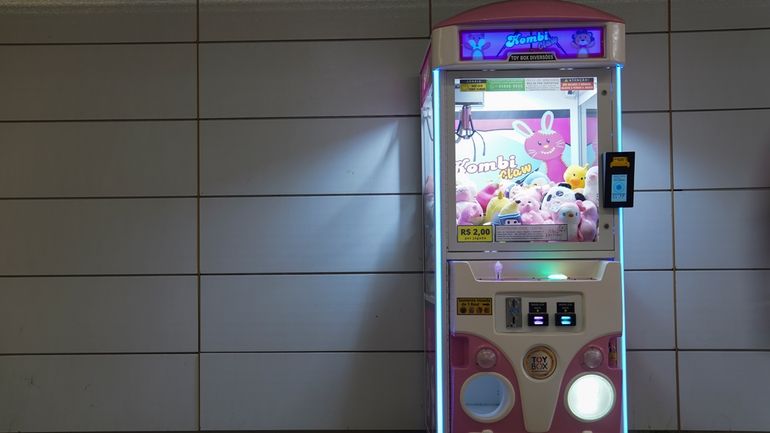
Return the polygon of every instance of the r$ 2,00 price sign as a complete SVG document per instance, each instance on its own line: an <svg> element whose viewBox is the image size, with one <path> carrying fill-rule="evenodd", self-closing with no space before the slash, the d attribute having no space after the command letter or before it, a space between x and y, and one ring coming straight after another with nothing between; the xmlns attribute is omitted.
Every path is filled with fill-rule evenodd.
<svg viewBox="0 0 770 433"><path fill-rule="evenodd" d="M493 230L492 226L457 226L457 242L493 242Z"/></svg>

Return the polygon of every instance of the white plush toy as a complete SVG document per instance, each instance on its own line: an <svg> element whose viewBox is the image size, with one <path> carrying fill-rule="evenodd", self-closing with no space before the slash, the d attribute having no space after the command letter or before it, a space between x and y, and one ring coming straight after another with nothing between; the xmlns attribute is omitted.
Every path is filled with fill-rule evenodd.
<svg viewBox="0 0 770 433"><path fill-rule="evenodd" d="M541 209L546 211L553 215L556 213L560 206L566 203L573 203L579 200L585 200L585 196L581 193L577 193L570 188L569 184L565 183L561 183L556 186L550 188L543 198Z"/></svg>
<svg viewBox="0 0 770 433"><path fill-rule="evenodd" d="M567 202L560 205L554 216L554 222L557 224L567 224L568 241L574 242L579 240L579 227L581 220L580 210L577 204L573 202Z"/></svg>
<svg viewBox="0 0 770 433"><path fill-rule="evenodd" d="M585 197L596 205L599 206L599 175L598 166L594 166L589 168L586 174L584 193Z"/></svg>

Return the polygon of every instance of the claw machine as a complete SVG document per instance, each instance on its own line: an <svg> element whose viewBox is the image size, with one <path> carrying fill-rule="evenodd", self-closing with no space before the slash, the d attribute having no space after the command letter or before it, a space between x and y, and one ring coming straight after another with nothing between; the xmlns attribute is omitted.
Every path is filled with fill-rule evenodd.
<svg viewBox="0 0 770 433"><path fill-rule="evenodd" d="M550 433L626 432L622 244L622 208L633 205L633 154L621 150L621 69L624 59L624 24L621 19L593 8L557 0L512 0L475 8L438 24L432 31L430 48L422 66L421 82L425 247L425 322L428 431L440 433Z"/></svg>

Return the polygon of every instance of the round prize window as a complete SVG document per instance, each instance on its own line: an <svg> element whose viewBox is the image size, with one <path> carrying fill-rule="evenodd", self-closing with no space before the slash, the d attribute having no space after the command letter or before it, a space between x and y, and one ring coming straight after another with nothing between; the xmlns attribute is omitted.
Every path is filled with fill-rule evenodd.
<svg viewBox="0 0 770 433"><path fill-rule="evenodd" d="M515 403L515 396L512 384L501 374L491 373L477 373L466 380L461 389L460 396L462 409L473 420L484 423L491 423L499 421L509 414Z"/></svg>

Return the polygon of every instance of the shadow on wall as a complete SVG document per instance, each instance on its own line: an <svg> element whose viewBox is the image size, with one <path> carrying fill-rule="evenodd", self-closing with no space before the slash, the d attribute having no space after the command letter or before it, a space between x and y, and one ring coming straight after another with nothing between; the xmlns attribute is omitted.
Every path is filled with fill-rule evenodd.
<svg viewBox="0 0 770 433"><path fill-rule="evenodd" d="M365 152L366 156L384 164L396 160L396 173L388 173L378 169L368 172L364 185L376 185L382 183L380 177L384 176L391 176L395 174L394 191L405 193L419 192L421 188L421 162L420 131L418 122L404 122L399 119L394 119L386 123L381 123L375 128L361 132L345 141L345 145L350 147L365 146L371 141L386 142L386 146L377 145L371 153ZM345 151L354 152L352 148ZM378 163L377 168L383 165Z"/></svg>
<svg viewBox="0 0 770 433"><path fill-rule="evenodd" d="M763 247L760 251L760 254L764 254L764 258L760 261L765 263L765 267L770 267L770 193L766 192L760 195L765 199L759 209L762 215L758 220L765 222L761 224L762 235L759 242ZM770 190L770 171L767 166L770 159L770 136L764 140L764 144L760 145L759 148L763 149L764 155L758 159L759 163L762 167L760 174L761 186L765 191Z"/></svg>

